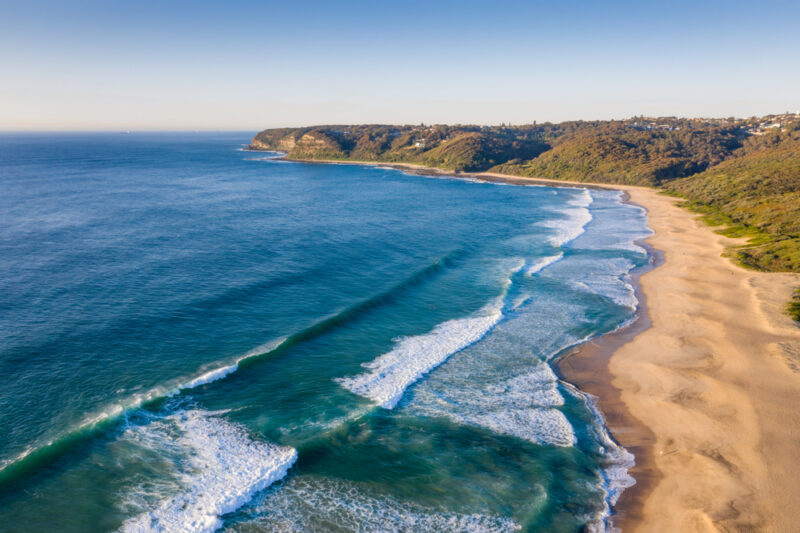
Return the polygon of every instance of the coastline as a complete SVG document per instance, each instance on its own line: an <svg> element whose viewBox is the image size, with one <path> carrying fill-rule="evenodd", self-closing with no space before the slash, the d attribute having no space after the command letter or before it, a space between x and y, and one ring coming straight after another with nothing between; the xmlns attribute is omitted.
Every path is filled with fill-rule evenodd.
<svg viewBox="0 0 800 533"><path fill-rule="evenodd" d="M616 330L573 347L555 361L553 367L559 377L594 397L611 437L635 457L635 465L628 472L636 481L635 485L624 490L607 520L612 530L633 531L642 523L644 505L661 476L653 460L655 437L650 429L632 414L626 403L622 399L622 392L613 382L615 377L610 370L610 359L616 350L650 327L651 323L647 309L647 299L640 282L640 276L663 264L663 254L645 240L635 242L647 250L651 261L631 272L631 281L639 304L632 321ZM302 160L278 157L274 159L311 164L338 164L390 168L418 175L437 177L476 179L482 181L525 185L620 190L624 192L623 202L647 207L631 200L630 189L647 189L643 187L618 186L578 182L567 182L484 172L477 173L455 172L415 164L328 160Z"/></svg>
<svg viewBox="0 0 800 533"><path fill-rule="evenodd" d="M388 162L349 160L309 159L289 159L284 155L271 158L275 160L309 164L370 166L380 168L387 168L401 170L411 174L427 176L476 179L489 182L499 182L522 185L537 185L555 187L565 187L616 190L640 189L649 191L646 187L570 181L563 181L511 175L489 172L467 172L446 170L417 164ZM246 150L244 151L263 152L265 150Z"/></svg>
<svg viewBox="0 0 800 533"><path fill-rule="evenodd" d="M291 160L306 163L363 165L393 168L417 174L521 184L623 190L629 201L645 208L653 235L644 241L655 263L631 274L640 305L633 324L578 346L558 361L558 369L566 380L598 398L598 405L615 440L635 455L636 466L630 470L637 484L623 492L611 518L612 524L626 531L676 531L697 532L734 530L790 532L795 528L794 504L800 497L800 411L794 407L800 398L800 328L784 313L784 304L800 277L790 273L767 273L745 270L721 255L734 240L721 236L700 222L698 216L676 205L677 201L647 187L557 181L490 173L452 172L414 164L327 160Z"/></svg>
<svg viewBox="0 0 800 533"><path fill-rule="evenodd" d="M556 370L560 378L576 386L582 391L595 397L598 408L603 415L607 429L616 442L634 455L635 465L627 471L635 480L635 485L624 490L609 519L610 526L624 532L633 531L643 522L643 510L645 502L662 475L655 464L654 455L655 435L644 423L634 416L622 398L622 392L613 382L615 377L610 371L610 359L619 348L632 341L641 333L653 326L647 306L647 297L642 288L640 281L641 276L663 265L663 253L644 241L636 241L637 245L644 247L651 258L650 262L634 270L631 274L631 280L638 303L636 313L632 321L618 329L574 347L556 361Z"/></svg>

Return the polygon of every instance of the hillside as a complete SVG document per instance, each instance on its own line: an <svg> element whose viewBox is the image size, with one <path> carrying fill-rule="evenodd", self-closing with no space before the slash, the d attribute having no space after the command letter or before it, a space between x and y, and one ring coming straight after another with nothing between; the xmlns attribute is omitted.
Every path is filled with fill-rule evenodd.
<svg viewBox="0 0 800 533"><path fill-rule="evenodd" d="M560 180L661 187L665 192L685 198L687 206L706 215L707 222L728 225L727 234L751 238L748 244L731 252L745 266L758 269L800 272L800 115L787 114L747 119L724 119L634 118L622 121L578 121L517 126L432 126L350 125L271 129L256 134L250 149L284 151L289 159L392 162L419 164L457 172L493 171L506 174Z"/></svg>
<svg viewBox="0 0 800 533"><path fill-rule="evenodd" d="M289 129L266 130L255 136L250 147L254 149L286 151L290 159L326 159L415 163L455 171L482 171L515 157L533 158L550 147L534 136L504 128L433 126L399 126L366 125L362 126L331 126Z"/></svg>
<svg viewBox="0 0 800 533"><path fill-rule="evenodd" d="M708 222L728 225L727 234L749 238L749 244L733 250L737 258L746 265L763 270L800 272L800 124L784 132L777 132L746 145L731 158L700 173L665 184L665 190L687 198L689 207L707 215Z"/></svg>
<svg viewBox="0 0 800 533"><path fill-rule="evenodd" d="M614 122L591 128L582 128L554 139L552 149L531 160L509 162L492 169L503 173L560 180L654 186L675 178L691 175L723 160L741 146L746 134L739 125L711 126L684 121L663 121L654 129L646 129L636 124Z"/></svg>

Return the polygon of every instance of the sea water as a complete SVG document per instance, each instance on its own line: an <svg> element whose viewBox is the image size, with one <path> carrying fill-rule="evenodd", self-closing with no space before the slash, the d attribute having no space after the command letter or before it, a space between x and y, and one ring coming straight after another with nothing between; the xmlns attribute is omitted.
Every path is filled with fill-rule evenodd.
<svg viewBox="0 0 800 533"><path fill-rule="evenodd" d="M556 376L553 362L570 347L624 325L634 317L637 304L628 276L649 258L635 242L649 234L644 212L615 191L506 185L412 175L388 168L294 163L241 149L248 133L76 134L4 134L0 139L0 430L0 511L3 531L557 531L605 530L615 498L634 482L626 472L634 460L607 432L592 399Z"/></svg>

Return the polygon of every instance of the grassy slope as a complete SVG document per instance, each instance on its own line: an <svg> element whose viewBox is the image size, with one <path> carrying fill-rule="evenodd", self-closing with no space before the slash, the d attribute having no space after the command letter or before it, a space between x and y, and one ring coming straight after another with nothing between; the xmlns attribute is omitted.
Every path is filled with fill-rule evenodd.
<svg viewBox="0 0 800 533"><path fill-rule="evenodd" d="M713 225L725 224L728 228L723 232L729 235L749 238L749 245L732 250L736 258L746 266L762 270L800 272L800 131L796 130L774 140L765 141L762 145L742 150L742 154L692 176L667 183L664 187L666 191L686 198L688 207L706 215L706 220Z"/></svg>
<svg viewBox="0 0 800 533"><path fill-rule="evenodd" d="M482 171L515 157L534 158L550 146L524 133L518 133L498 128L490 131L474 126L438 126L430 127L363 125L359 126L331 126L307 128L266 130L255 137L253 145L258 141L262 147L287 150L289 159L326 159L415 163L455 171ZM287 138L291 139L290 144L285 142Z"/></svg>

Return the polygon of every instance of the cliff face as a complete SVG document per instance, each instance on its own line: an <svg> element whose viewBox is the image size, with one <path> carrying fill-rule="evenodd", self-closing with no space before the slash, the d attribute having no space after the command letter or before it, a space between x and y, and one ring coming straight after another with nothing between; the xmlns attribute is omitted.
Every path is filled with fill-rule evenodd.
<svg viewBox="0 0 800 533"><path fill-rule="evenodd" d="M265 151L278 150L278 148L270 145L256 138L255 137L247 148L251 150L261 150Z"/></svg>
<svg viewBox="0 0 800 533"><path fill-rule="evenodd" d="M312 131L301 135L296 140L290 137L281 139L278 144L280 146L292 146L288 151L291 156L297 158L321 159L330 158L341 158L346 156L340 143L331 135L322 131Z"/></svg>

